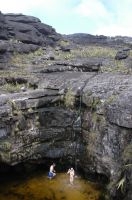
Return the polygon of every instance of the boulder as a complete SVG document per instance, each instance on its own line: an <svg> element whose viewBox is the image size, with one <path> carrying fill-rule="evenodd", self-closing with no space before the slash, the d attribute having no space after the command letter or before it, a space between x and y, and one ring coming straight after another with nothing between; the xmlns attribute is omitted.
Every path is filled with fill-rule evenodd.
<svg viewBox="0 0 132 200"><path fill-rule="evenodd" d="M129 56L130 52L130 49L128 48L126 49L125 49L118 51L115 57L116 60L120 60L125 59Z"/></svg>

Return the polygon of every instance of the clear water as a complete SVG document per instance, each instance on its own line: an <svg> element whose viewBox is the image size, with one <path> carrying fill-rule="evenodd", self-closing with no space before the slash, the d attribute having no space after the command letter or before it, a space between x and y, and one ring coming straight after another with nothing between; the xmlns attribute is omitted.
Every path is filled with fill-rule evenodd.
<svg viewBox="0 0 132 200"><path fill-rule="evenodd" d="M43 173L39 173L31 176L27 178L17 178L19 179L14 178L12 181L11 177L8 181L2 182L0 184L0 200L99 200L99 198L102 192L100 186L94 183L85 180L77 176L74 180L74 185L70 185L69 181L69 177L68 175L64 173L60 173L53 179L52 180L48 179L47 175Z"/></svg>

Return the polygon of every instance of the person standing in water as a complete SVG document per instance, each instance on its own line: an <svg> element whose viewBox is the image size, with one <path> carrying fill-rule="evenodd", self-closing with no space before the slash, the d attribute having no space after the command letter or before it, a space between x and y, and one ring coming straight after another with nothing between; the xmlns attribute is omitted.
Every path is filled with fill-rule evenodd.
<svg viewBox="0 0 132 200"><path fill-rule="evenodd" d="M51 180L55 175L56 177L56 172L54 168L56 166L54 162L50 167L49 174L48 172L48 176Z"/></svg>
<svg viewBox="0 0 132 200"><path fill-rule="evenodd" d="M70 175L69 179L70 177L70 184L73 185L74 180L75 172L73 168L70 168L67 173L68 174Z"/></svg>

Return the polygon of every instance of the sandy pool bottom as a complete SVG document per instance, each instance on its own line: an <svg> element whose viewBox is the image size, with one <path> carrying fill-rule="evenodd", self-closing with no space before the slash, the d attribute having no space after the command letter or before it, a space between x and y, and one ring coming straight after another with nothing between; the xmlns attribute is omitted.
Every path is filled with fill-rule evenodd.
<svg viewBox="0 0 132 200"><path fill-rule="evenodd" d="M57 174L55 178L51 180L48 178L46 174L42 173L38 175L33 175L25 179L17 179L8 182L0 183L0 200L99 200L100 196L102 192L100 186L96 184L83 179L81 177L77 176L74 180L74 185L70 185L69 182L69 177L66 173L61 173Z"/></svg>

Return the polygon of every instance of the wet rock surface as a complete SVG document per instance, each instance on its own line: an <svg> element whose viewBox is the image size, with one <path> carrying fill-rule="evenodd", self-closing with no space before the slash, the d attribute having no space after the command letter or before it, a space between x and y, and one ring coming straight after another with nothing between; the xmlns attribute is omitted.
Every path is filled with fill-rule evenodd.
<svg viewBox="0 0 132 200"><path fill-rule="evenodd" d="M0 14L1 32L0 39L0 162L15 166L19 163L27 162L38 163L45 163L50 160L73 166L84 173L86 177L93 176L102 177L107 185L108 193L111 199L120 199L131 200L131 195L132 143L132 89L131 38L110 38L103 36L76 35L74 36L61 36L55 32L53 28L43 24L37 18L21 15L14 15L10 14L6 15ZM115 59L117 52L129 48L129 56L124 59ZM2 33L6 36L4 39ZM76 40L79 36L79 42ZM114 43L115 40L119 42Z"/></svg>

